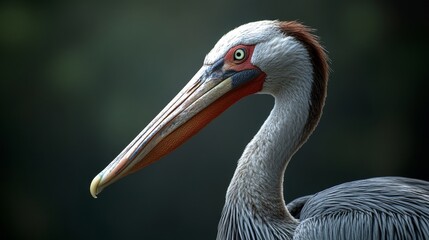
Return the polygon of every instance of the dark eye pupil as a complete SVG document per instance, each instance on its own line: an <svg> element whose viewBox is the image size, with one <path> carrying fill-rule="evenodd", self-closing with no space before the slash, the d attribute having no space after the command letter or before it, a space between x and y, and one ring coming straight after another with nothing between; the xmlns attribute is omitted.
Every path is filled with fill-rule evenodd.
<svg viewBox="0 0 429 240"><path fill-rule="evenodd" d="M234 54L234 59L237 60L241 60L243 59L245 54L243 49L238 49Z"/></svg>

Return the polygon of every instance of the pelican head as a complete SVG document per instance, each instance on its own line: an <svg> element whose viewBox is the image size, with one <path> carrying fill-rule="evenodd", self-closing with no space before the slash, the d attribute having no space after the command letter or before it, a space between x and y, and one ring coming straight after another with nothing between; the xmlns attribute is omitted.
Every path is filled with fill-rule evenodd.
<svg viewBox="0 0 429 240"><path fill-rule="evenodd" d="M315 79L327 79L327 66L324 52L309 29L297 22L259 21L240 26L223 36L206 56L202 67L189 82L172 100L109 165L94 178L90 187L91 195L95 197L106 187L117 180L146 166L158 160L175 149L201 129L235 102L248 95L256 93L265 93L270 94L277 98L285 94L304 93L295 100L304 103L306 113L304 117L305 123L302 136L295 146L302 144L317 124L323 104L325 95L325 81L319 81L315 85Z"/></svg>

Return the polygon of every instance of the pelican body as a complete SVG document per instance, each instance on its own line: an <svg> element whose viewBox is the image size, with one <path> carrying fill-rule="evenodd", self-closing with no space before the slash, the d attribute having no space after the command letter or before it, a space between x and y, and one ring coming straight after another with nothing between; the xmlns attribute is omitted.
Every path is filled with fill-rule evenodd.
<svg viewBox="0 0 429 240"><path fill-rule="evenodd" d="M110 184L158 160L179 146L239 99L254 93L269 94L275 98L274 108L260 129L244 150L228 188L219 226L217 239L395 239L429 239L429 183L421 180L396 177L375 178L345 183L293 201L286 206L283 197L283 182L285 169L291 158L313 131L319 121L325 101L329 69L327 55L310 29L297 22L259 21L240 26L223 36L206 56L202 67L184 88L112 162L92 180L90 191L94 197Z"/></svg>

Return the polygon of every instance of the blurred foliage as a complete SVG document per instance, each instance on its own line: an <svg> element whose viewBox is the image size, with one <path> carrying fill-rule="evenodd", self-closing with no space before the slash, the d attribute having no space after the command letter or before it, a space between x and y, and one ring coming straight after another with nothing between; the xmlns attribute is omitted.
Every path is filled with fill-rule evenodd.
<svg viewBox="0 0 429 240"><path fill-rule="evenodd" d="M330 56L332 70L327 104L319 128L289 165L286 176L285 197L287 201L345 181L382 175L401 175L429 180L428 174L429 104L428 90L429 20L421 1L269 1L196 1L112 1L46 1L42 2L6 1L0 2L1 100L2 165L4 170L1 176L2 200L2 234L11 239L214 239L226 189L242 150L268 114L272 103L271 97L251 96L233 107L194 138L163 160L121 181L108 189L96 201L89 196L89 183L181 88L200 66L205 55L222 35L231 29L244 23L264 19L299 20L315 28Z"/></svg>

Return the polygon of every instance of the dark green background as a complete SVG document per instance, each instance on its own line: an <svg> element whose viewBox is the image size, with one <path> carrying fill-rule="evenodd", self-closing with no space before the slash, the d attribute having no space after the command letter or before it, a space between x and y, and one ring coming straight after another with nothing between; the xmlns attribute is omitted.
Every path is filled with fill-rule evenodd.
<svg viewBox="0 0 429 240"><path fill-rule="evenodd" d="M326 107L319 127L304 147L296 154L286 173L285 196L287 201L299 196L312 193L342 182L375 176L396 175L428 179L429 98L428 93L429 20L424 1L331 0L327 1L225 1L153 1L94 1L62 1L42 2L2 1L0 8L1 149L2 157L1 189L2 193L1 234L16 239L214 239L227 187L241 152L268 114L273 102L270 96L254 95L238 103L183 146L159 162L109 187L95 200L88 194L91 179L112 160L188 81L199 68L205 55L225 32L246 22L266 19L299 20L315 28L330 56L332 70Z"/></svg>

